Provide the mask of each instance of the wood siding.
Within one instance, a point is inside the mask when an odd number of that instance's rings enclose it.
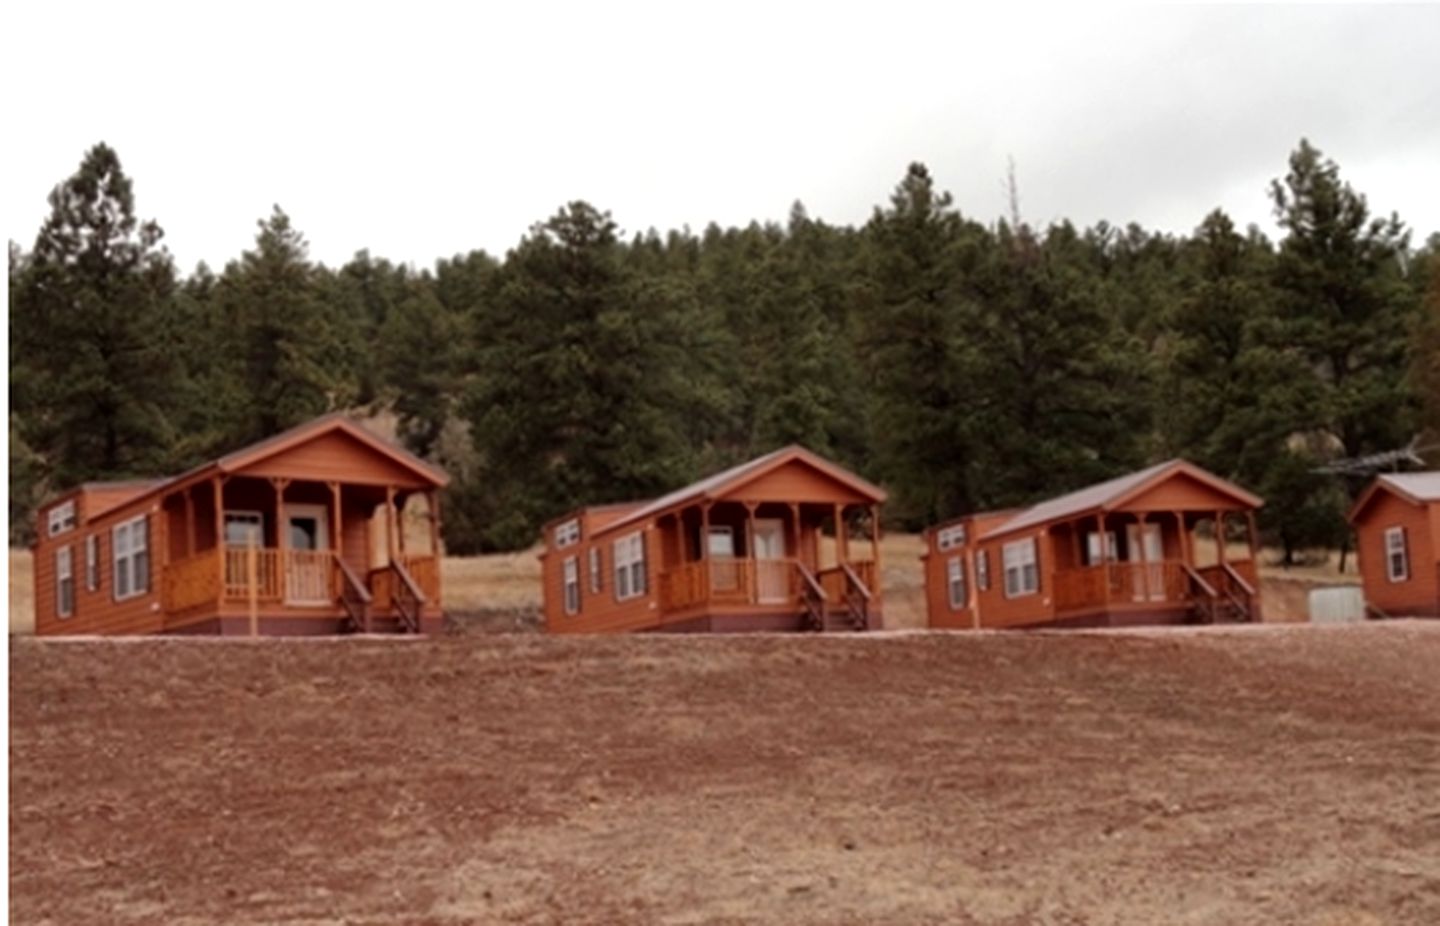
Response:
[[[1148,489],[1123,504],[1123,511],[1169,512],[1182,511],[1203,512],[1248,510],[1246,506],[1233,497],[1184,473],[1176,473],[1159,484]]]
[[[735,499],[758,502],[854,504],[868,504],[871,500],[850,487],[799,461],[792,461],[744,484],[725,497]]]
[[[1440,558],[1437,554],[1437,532],[1440,528],[1440,504],[1415,505],[1382,487],[1365,507],[1355,525],[1357,554],[1367,603],[1388,614],[1440,616],[1440,578],[1436,575]],[[1385,547],[1385,530],[1397,526],[1405,529],[1409,557],[1409,579],[1393,583],[1388,576]]]
[[[411,469],[343,432],[329,432],[268,457],[239,471],[246,475],[283,477],[297,480],[332,481],[355,485],[394,486],[404,489],[423,489],[431,487]]]
[[[554,545],[554,527],[570,519],[564,518],[547,526],[542,564],[542,588],[546,628],[551,633],[608,632],[643,630],[659,626],[662,620],[657,600],[662,544],[653,518],[593,538],[594,519],[587,511],[576,515],[582,524],[580,542],[558,549]],[[620,602],[615,599],[614,541],[633,532],[641,531],[644,537],[646,584],[646,594]],[[580,586],[580,611],[573,615],[565,614],[564,589],[564,560],[576,556]],[[590,591],[589,550],[599,549],[602,583],[599,593]]]
[[[162,628],[164,617],[159,605],[161,577],[159,570],[167,540],[157,498],[152,498],[142,505],[128,505],[111,511],[90,523],[81,519],[76,528],[53,538],[48,537],[43,510],[39,538],[34,550],[36,635],[79,634],[141,634],[157,632]],[[113,600],[114,576],[112,527],[140,515],[147,516],[150,566],[149,587],[146,592],[117,602]],[[72,548],[72,572],[75,578],[75,604],[73,616],[61,619],[56,614],[55,551],[66,544]],[[85,537],[97,535],[99,544],[99,583],[95,591],[86,590]]]

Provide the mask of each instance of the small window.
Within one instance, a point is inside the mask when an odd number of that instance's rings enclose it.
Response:
[[[85,586],[87,591],[93,592],[98,590],[100,585],[100,571],[99,534],[92,534],[86,537],[85,547],[86,551],[86,573]]]
[[[253,544],[258,547],[263,546],[263,514],[257,511],[226,511],[224,517],[225,545],[233,547],[245,547]]]
[[[615,600],[622,601],[641,596],[646,592],[645,553],[642,533],[636,532],[616,540],[613,545],[613,552],[615,579]]]
[[[48,512],[48,534],[52,537],[70,530],[76,526],[76,502],[72,499],[54,507]]]
[[[148,523],[144,515],[131,520],[115,526],[112,531],[113,593],[114,600],[118,601],[141,595],[149,589]]]
[[[957,525],[939,531],[937,535],[937,547],[940,551],[944,551],[962,546],[966,543],[966,531],[964,525]]]
[[[56,617],[67,618],[73,615],[75,600],[75,586],[73,573],[72,548],[67,545],[56,550],[55,557],[56,581]]]
[[[988,551],[983,550],[976,552],[975,557],[976,585],[978,590],[983,591],[989,590],[990,586],[989,560]]]
[[[578,558],[573,555],[564,560],[563,567],[564,606],[566,615],[573,615],[578,613],[580,609],[580,584]]]
[[[961,556],[953,556],[947,562],[947,585],[951,610],[957,610],[966,606],[967,599],[964,562]]]
[[[1385,547],[1386,553],[1387,575],[1390,582],[1403,582],[1409,579],[1409,562],[1407,540],[1404,527],[1395,526],[1385,530]]]
[[[601,551],[599,547],[592,547],[588,552],[590,591],[593,595],[603,591],[603,573]]]
[[[557,526],[554,532],[554,544],[556,548],[563,548],[573,545],[580,540],[580,524],[579,519],[571,519]]]
[[[1003,561],[1006,598],[1011,598],[1035,594],[1039,588],[1035,538],[1031,537],[1005,544],[1003,550]]]
[[[1092,565],[1101,564],[1101,535],[1097,532],[1091,532],[1087,534],[1086,549],[1086,565]],[[1106,531],[1105,536],[1105,561],[1116,562],[1118,558],[1117,537],[1115,531]]]

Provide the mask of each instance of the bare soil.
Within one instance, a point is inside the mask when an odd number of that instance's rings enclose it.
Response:
[[[665,923],[1432,924],[1440,922],[1440,623],[1399,622],[1343,626],[1271,626],[1118,632],[550,638],[531,634],[424,639],[10,641],[10,913],[14,923]]]

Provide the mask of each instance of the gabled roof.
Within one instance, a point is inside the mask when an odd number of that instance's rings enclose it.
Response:
[[[1046,523],[1119,508],[1139,494],[1177,474],[1187,475],[1252,507],[1261,507],[1263,500],[1239,487],[1185,460],[1175,459],[1071,492],[1034,505],[987,532],[982,539],[990,538]]]
[[[801,462],[876,502],[883,502],[887,496],[884,490],[839,466],[798,445],[791,445],[717,473],[646,503],[603,528],[606,532],[640,521],[671,508],[695,501],[721,498],[747,483],[792,462]]]
[[[1346,517],[1352,522],[1357,518],[1379,490],[1388,490],[1414,505],[1422,505],[1430,503],[1440,502],[1440,471],[1426,471],[1422,472],[1381,474],[1361,494]]]

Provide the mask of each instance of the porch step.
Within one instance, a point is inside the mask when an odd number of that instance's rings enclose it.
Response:
[[[832,610],[827,611],[824,618],[823,632],[859,632],[860,628],[857,628],[848,610]]]

